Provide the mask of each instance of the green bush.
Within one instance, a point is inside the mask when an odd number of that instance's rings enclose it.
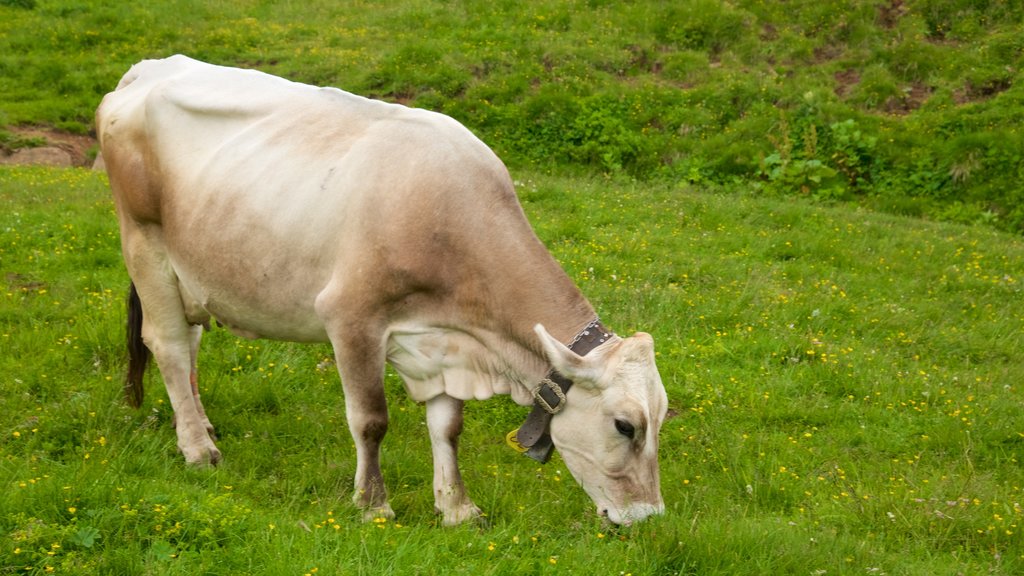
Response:
[[[433,92],[447,98],[458,96],[468,85],[471,75],[464,62],[454,61],[443,50],[429,42],[407,44],[385,57],[364,79],[364,83],[374,95],[396,99],[409,99]]]
[[[875,64],[867,67],[860,73],[860,80],[852,92],[850,101],[868,110],[879,110],[897,103],[903,99],[905,95],[900,84],[889,68],[881,64]]]
[[[931,76],[941,69],[944,63],[943,50],[937,45],[915,34],[906,36],[900,39],[892,46],[886,48],[880,57],[884,61],[886,69],[892,72],[895,77],[907,82],[928,82]]]
[[[926,22],[930,36],[937,38],[949,38],[959,40],[971,40],[984,33],[993,23],[1004,22],[1020,22],[1024,16],[1024,7],[1019,2],[979,0],[914,0],[908,3],[913,11],[922,14]]]
[[[728,4],[712,0],[696,0],[688,2],[666,2],[656,14],[652,29],[658,42],[680,49],[707,51],[714,53],[723,51],[742,37],[749,26],[749,16],[744,12]]]
[[[36,0],[0,0],[0,5],[14,7],[14,8],[29,9],[27,10],[35,9],[37,5]]]

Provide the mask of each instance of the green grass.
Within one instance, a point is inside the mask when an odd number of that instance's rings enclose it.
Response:
[[[345,424],[341,392],[328,347],[239,340],[216,328],[204,340],[201,387],[226,460],[215,470],[186,469],[175,450],[170,409],[157,372],[151,370],[144,407],[135,412],[121,401],[125,275],[120,259],[116,222],[104,176],[81,170],[0,168],[0,527],[0,573],[129,574],[438,574],[628,573],[633,574],[1016,574],[1024,570],[1024,389],[1024,307],[1024,247],[1019,238],[991,231],[732,193],[699,194],[687,188],[614,179],[572,179],[519,170],[514,172],[525,209],[539,233],[612,327],[621,333],[652,331],[673,414],[662,429],[661,468],[667,514],[627,529],[604,526],[559,459],[541,467],[507,449],[502,438],[525,414],[506,398],[469,404],[461,461],[471,495],[488,514],[489,527],[442,528],[432,510],[430,457],[422,407],[408,400],[394,374],[386,379],[393,423],[384,447],[384,472],[398,518],[364,525],[349,501],[355,454]]]

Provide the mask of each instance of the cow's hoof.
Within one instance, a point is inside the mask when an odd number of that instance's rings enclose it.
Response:
[[[186,465],[202,468],[215,466],[221,462],[222,458],[222,454],[216,447],[211,445],[210,447],[189,450],[181,449],[185,457]]]
[[[442,515],[442,524],[445,526],[457,526],[473,520],[485,528],[487,523],[486,517],[478,507],[472,504],[468,504],[447,510],[439,511]]]
[[[396,516],[390,504],[385,503],[383,506],[370,508],[363,510],[362,517],[363,521],[367,523],[373,522],[378,523],[392,519]]]

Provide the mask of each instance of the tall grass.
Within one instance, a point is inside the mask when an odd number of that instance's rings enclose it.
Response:
[[[386,379],[393,423],[384,447],[384,472],[398,518],[363,524],[349,501],[355,457],[345,424],[340,387],[327,347],[237,340],[220,329],[206,335],[200,384],[226,460],[216,470],[187,469],[176,452],[168,402],[156,371],[150,373],[145,406],[136,412],[121,401],[123,301],[127,280],[120,259],[115,218],[103,176],[86,171],[2,168],[0,172],[0,566],[1,573],[129,574],[627,573],[632,574],[1017,574],[1023,569],[1024,405],[1022,390],[1024,247],[1018,238],[989,231],[742,195],[696,194],[685,188],[602,179],[568,179],[515,170],[522,202],[538,232],[612,327],[621,333],[652,331],[673,414],[662,430],[661,462],[667,515],[626,529],[604,526],[559,459],[541,467],[506,448],[503,438],[524,416],[507,398],[469,404],[461,459],[470,492],[488,515],[488,525],[443,529],[432,509],[429,448],[423,407],[410,401],[393,373]]]

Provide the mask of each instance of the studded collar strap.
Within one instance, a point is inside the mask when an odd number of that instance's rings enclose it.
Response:
[[[528,456],[542,463],[546,463],[550,458],[554,447],[549,430],[552,417],[562,411],[566,403],[566,394],[573,384],[572,380],[552,369],[547,375],[533,390],[534,403],[531,411],[523,424],[514,434],[515,443]],[[569,349],[579,355],[584,356],[608,340],[614,334],[601,324],[596,318],[578,334],[569,345]]]

